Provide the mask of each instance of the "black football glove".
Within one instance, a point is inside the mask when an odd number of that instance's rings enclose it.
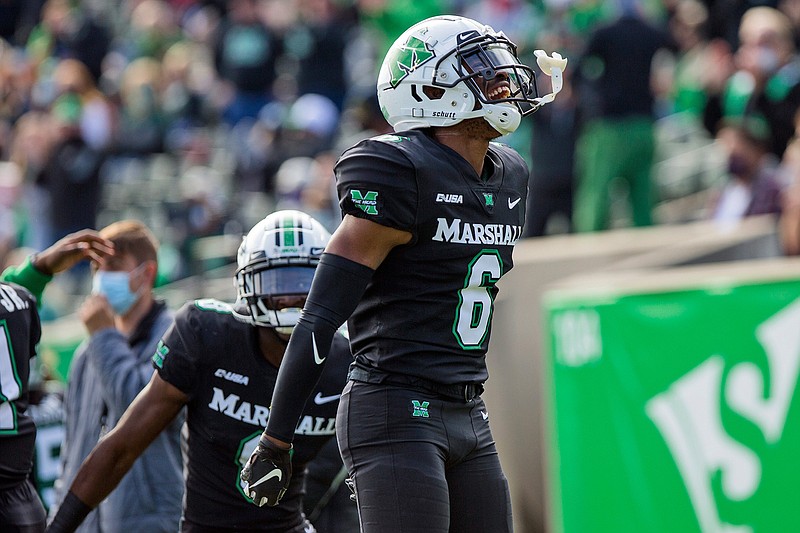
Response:
[[[277,505],[289,486],[292,472],[291,459],[293,452],[293,448],[285,449],[281,448],[267,439],[262,435],[257,446],[243,468],[241,474],[241,479],[246,483],[245,492],[259,506],[267,505],[272,506]]]

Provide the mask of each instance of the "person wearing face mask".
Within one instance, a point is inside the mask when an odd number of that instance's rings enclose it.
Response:
[[[708,86],[708,99],[704,113],[704,124],[715,135],[726,119],[738,117],[756,117],[767,122],[771,133],[771,139],[768,150],[780,158],[794,133],[794,116],[800,105],[800,60],[795,47],[793,28],[790,19],[780,11],[770,7],[760,6],[748,9],[742,17],[739,28],[739,45],[735,53],[728,60],[733,73],[725,82],[714,87]]]
[[[750,117],[741,119],[729,119],[718,133],[717,140],[728,154],[727,167],[728,180],[712,197],[709,213],[711,218],[721,224],[735,223],[747,216],[770,214],[779,214],[781,210],[781,187],[778,178],[778,159],[769,152],[770,140],[768,127],[763,121]]]
[[[153,373],[151,358],[162,335],[170,325],[173,315],[163,302],[154,298],[153,289],[158,268],[157,255],[158,243],[150,230],[139,221],[126,220],[113,223],[99,231],[99,235],[113,245],[114,254],[101,264],[93,264],[93,289],[76,313],[87,330],[88,337],[76,350],[70,370],[64,402],[65,437],[61,452],[61,473],[56,485],[56,505],[50,510],[53,514],[62,506],[70,508],[71,498],[67,491],[83,461],[101,437],[116,426],[123,412],[148,382]],[[180,428],[184,417],[179,413],[144,453],[117,490],[91,513],[78,531],[96,533],[144,531],[151,532],[175,532],[180,519],[183,481],[180,445]]]

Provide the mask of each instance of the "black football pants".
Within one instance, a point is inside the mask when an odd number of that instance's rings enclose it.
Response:
[[[468,401],[448,399],[432,393],[401,386],[350,381],[343,390],[336,421],[338,443],[356,496],[362,533],[504,533],[513,531],[509,492],[489,426],[486,406],[480,396]]]
[[[27,480],[13,488],[0,492],[0,531],[4,533],[38,533],[44,531],[46,523],[46,513],[42,503],[31,481]]]

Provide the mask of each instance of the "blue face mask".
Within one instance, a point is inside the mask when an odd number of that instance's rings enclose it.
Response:
[[[133,305],[138,300],[139,295],[130,290],[130,279],[132,272],[118,271],[105,271],[99,270],[94,274],[92,292],[104,295],[112,308],[117,315],[124,315]]]

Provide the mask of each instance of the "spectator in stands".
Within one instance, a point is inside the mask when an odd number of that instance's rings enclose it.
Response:
[[[790,20],[782,13],[774,8],[762,6],[747,10],[741,20],[739,31],[740,44],[735,54],[735,63],[738,70],[727,82],[721,92],[709,94],[705,123],[713,126],[717,117],[757,116],[767,121],[772,135],[770,151],[781,158],[789,140],[794,134],[794,115],[800,104],[800,59],[796,53],[793,30]]]
[[[583,122],[579,136],[576,155],[577,188],[574,209],[574,225],[578,232],[605,230],[610,224],[610,185],[615,178],[623,179],[628,189],[633,225],[638,226],[651,225],[653,197],[651,183],[651,172],[655,154],[654,111],[654,95],[651,88],[651,69],[654,56],[661,49],[676,48],[668,34],[645,20],[638,0],[620,0],[622,15],[612,23],[597,28],[590,37],[576,71],[576,84]]]
[[[142,57],[131,62],[125,69],[122,75],[119,93],[120,98],[119,123],[113,148],[115,153],[119,155],[135,156],[161,152],[164,146],[165,122],[160,103],[161,73],[161,64],[152,58]]]
[[[157,272],[157,241],[147,227],[134,219],[112,223],[98,233],[113,244],[115,254],[94,270],[93,291],[77,311],[90,336],[76,351],[70,371],[65,399],[65,439],[61,454],[62,471],[56,486],[57,504],[53,511],[61,505],[80,465],[100,438],[116,425],[125,409],[148,382],[152,374],[151,358],[159,339],[171,322],[173,314],[164,303],[155,299],[152,291]],[[175,532],[180,519],[183,481],[180,442],[182,416],[178,416],[149,447],[117,490],[92,513],[79,532],[120,531]]]
[[[72,58],[85,65],[93,80],[98,81],[102,71],[102,62],[110,47],[111,37],[109,29],[98,21],[87,8],[80,3],[69,0],[47,0],[41,10],[41,22],[33,28],[27,42],[27,50],[37,64],[44,62],[51,58],[61,59]]]
[[[789,142],[781,160],[782,183],[786,186],[782,198],[781,206],[782,210],[780,221],[780,238],[783,250],[788,255],[800,255],[800,137],[796,134]],[[795,116],[795,131],[800,133],[800,109]]]
[[[210,84],[203,84],[203,80],[210,80],[213,76],[213,66],[210,59],[201,46],[183,41],[172,45],[166,52],[162,61],[162,93],[161,107],[164,114],[165,129],[165,149],[179,154],[190,146],[197,130],[205,128],[212,124],[214,118],[207,107],[207,92]]]
[[[78,98],[81,107],[78,123],[81,135],[87,145],[96,151],[104,150],[112,142],[114,117],[114,109],[106,95],[101,92],[92,78],[90,72],[84,64],[74,59],[67,59],[57,62],[52,77],[56,98],[66,95],[73,95]]]
[[[19,167],[24,178],[22,207],[27,216],[24,240],[20,244],[40,251],[51,244],[50,225],[48,220],[49,198],[46,188],[36,182],[48,161],[55,138],[52,126],[52,118],[49,113],[40,111],[28,111],[18,119],[14,126],[8,158]]]
[[[671,79],[667,89],[668,94],[664,96],[668,103],[667,113],[684,113],[687,119],[701,121],[707,102],[706,90],[711,85],[717,88],[711,91],[716,93],[732,73],[732,63],[729,46],[721,38],[709,43],[706,33],[708,18],[708,9],[698,0],[679,0],[675,6],[675,10],[669,21],[669,30],[679,47],[675,63],[670,73]],[[728,61],[716,61],[717,54],[723,54],[724,59],[727,55]]]
[[[722,224],[734,223],[748,216],[767,214],[779,214],[781,210],[781,185],[778,179],[778,160],[769,150],[771,140],[768,127],[764,121],[751,117],[739,119],[730,119],[719,131],[717,138],[727,153],[727,171],[728,179],[718,191],[713,195],[709,211],[709,218]]]
[[[315,157],[318,153],[328,150],[332,145],[338,128],[339,118],[339,111],[333,101],[321,94],[303,94],[289,106],[281,127],[279,143],[282,160],[298,156]]]
[[[536,111],[532,116],[533,125],[531,139],[531,158],[532,162],[526,212],[526,218],[523,233],[523,237],[535,237],[553,233],[566,233],[572,231],[572,224],[575,176],[574,171],[574,158],[578,128],[578,107],[570,81],[565,73],[564,87],[556,100]],[[555,46],[547,49],[560,49]]]
[[[311,215],[327,229],[331,231],[342,221],[336,198],[334,173],[333,169],[336,159],[331,152],[323,152],[314,157],[294,157],[287,160],[282,163],[276,174],[275,187],[275,201],[277,209],[294,209],[302,211]]]
[[[145,57],[160,60],[168,48],[181,39],[180,29],[177,24],[176,15],[169,3],[163,0],[141,0],[130,4],[135,4],[130,15],[130,23],[127,28],[127,33],[124,37],[122,49],[123,54],[130,60]]]
[[[49,206],[47,220],[48,226],[46,244],[49,245],[66,235],[84,228],[95,228],[101,193],[100,169],[104,156],[89,146],[81,133],[80,122],[83,107],[79,97],[72,93],[67,93],[58,98],[52,108],[51,112],[55,125],[57,137],[53,148],[36,181],[37,185],[46,192]]]
[[[27,109],[30,105],[30,91],[35,75],[34,68],[29,58],[19,49],[11,46],[0,38],[0,147],[5,148],[7,144],[6,133],[11,124],[19,118]]]
[[[283,38],[283,48],[282,61],[290,61],[296,68],[296,94],[301,95],[309,93],[320,94],[328,98],[341,110],[348,87],[346,63],[347,50],[354,21],[350,20],[339,6],[340,2],[329,0],[299,0],[297,4],[298,10],[298,19],[287,31]]]
[[[228,11],[220,29],[214,52],[217,73],[222,83],[221,89],[217,94],[223,94],[228,101],[224,103],[223,116],[228,124],[234,125],[246,117],[255,118],[262,107],[272,99],[272,86],[275,80],[275,61],[279,54],[279,42],[268,30],[260,17],[259,4],[256,0],[230,0]]]
[[[12,162],[0,161],[0,263],[4,262],[9,254],[21,241],[25,223],[19,200],[22,194],[22,174],[19,166]]]

